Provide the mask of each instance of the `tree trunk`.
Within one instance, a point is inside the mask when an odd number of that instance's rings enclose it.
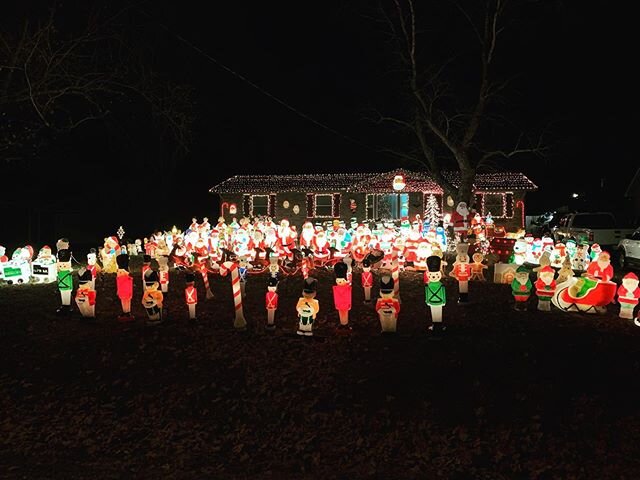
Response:
[[[460,202],[465,202],[470,209],[473,204],[474,196],[473,198],[474,190],[473,186],[474,182],[476,173],[474,168],[465,168],[460,170],[460,182],[455,200],[455,206]]]

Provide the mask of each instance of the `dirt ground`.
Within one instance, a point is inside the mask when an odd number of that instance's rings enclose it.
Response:
[[[230,278],[210,277],[215,298],[205,302],[203,285],[199,283],[198,323],[188,323],[181,272],[172,271],[166,323],[155,327],[145,326],[139,274],[135,274],[134,324],[117,323],[119,310],[113,274],[98,280],[97,321],[84,321],[77,312],[64,320],[54,315],[60,299],[55,285],[0,286],[1,369],[0,376],[0,478],[120,479],[125,478],[297,479],[424,478],[469,479],[640,479],[640,328],[617,316],[618,305],[602,315],[536,312],[533,296],[527,312],[514,312],[509,286],[490,283],[470,283],[469,305],[457,306],[457,283],[446,280],[448,302],[443,312],[448,331],[443,340],[432,340],[426,331],[430,322],[420,272],[405,272],[401,277],[402,308],[395,337],[383,337],[372,305],[365,305],[357,271],[354,275],[352,335],[344,338],[333,334],[339,319],[331,298],[332,273],[319,272],[320,312],[313,337],[297,337],[295,307],[302,285],[301,276],[281,280],[276,333],[264,331],[266,275],[249,277],[244,308],[248,330],[234,331]]]

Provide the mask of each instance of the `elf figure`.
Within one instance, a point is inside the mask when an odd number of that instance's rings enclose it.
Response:
[[[442,277],[441,268],[441,257],[433,255],[427,258],[427,270],[424,276],[425,284],[425,303],[430,306],[432,320],[432,324],[429,328],[435,337],[441,335],[444,330],[442,314],[443,307],[446,303],[446,291],[444,286],[441,281]]]
[[[267,321],[266,330],[275,330],[275,314],[278,307],[278,297],[277,288],[278,282],[277,278],[273,277],[269,277],[267,285],[267,291],[265,297],[265,307],[267,311]]]
[[[622,284],[617,290],[618,300],[620,307],[619,318],[632,319],[634,318],[634,309],[639,302],[640,294],[639,282],[638,278],[634,273],[630,272],[623,277]],[[640,327],[640,323],[636,317],[634,323]]]
[[[299,324],[297,332],[298,335],[312,336],[313,323],[319,311],[319,303],[316,298],[317,288],[317,280],[311,276],[304,280],[304,286],[302,294],[297,303],[296,308],[299,319]]]
[[[57,254],[57,284],[61,297],[61,306],[55,311],[59,315],[68,315],[71,311],[71,297],[73,286],[71,259],[71,252],[67,249],[60,249]]]
[[[375,308],[380,320],[381,328],[383,334],[392,333],[396,333],[397,323],[397,318],[400,311],[400,303],[394,296],[394,279],[389,275],[383,275],[380,279],[380,288],[379,286],[380,298],[377,300]]]
[[[538,277],[535,282],[536,294],[538,297],[538,303],[537,307],[539,311],[543,311],[547,312],[551,311],[550,305],[552,297],[556,289],[556,281],[554,280],[555,272],[551,266],[547,265],[541,268],[538,272]]]
[[[164,294],[168,293],[169,277],[169,264],[168,266],[169,257],[164,255],[157,255],[156,259],[159,265],[159,271],[158,269],[159,277],[159,281],[161,290]]]
[[[122,312],[118,317],[118,321],[125,322],[133,321],[134,317],[131,313],[131,301],[133,294],[133,278],[129,272],[129,254],[121,254],[116,257],[117,268],[116,279],[117,295],[121,303]]]
[[[146,272],[150,269],[151,269],[151,256],[148,254],[144,254],[143,257],[143,262],[141,268],[141,276],[143,284],[144,286],[145,276]]]
[[[195,286],[195,276],[193,272],[187,271],[185,274],[185,301],[188,307],[189,313],[189,321],[197,321],[196,312],[196,308],[198,301],[197,294],[197,290]]]
[[[473,263],[470,267],[471,267],[471,275],[470,279],[473,280],[485,281],[484,270],[489,268],[483,263],[484,259],[484,255],[480,252],[476,252],[472,255]]]
[[[145,272],[144,289],[142,300],[142,304],[146,311],[148,316],[147,325],[154,325],[162,323],[163,320],[162,315],[163,297],[162,293],[159,289],[159,277],[157,271],[150,269]]]
[[[362,263],[363,272],[362,273],[361,280],[365,298],[364,303],[371,303],[371,290],[373,283],[373,275],[371,271],[371,262],[368,257],[365,257]]]
[[[517,269],[513,280],[511,284],[512,294],[515,300],[514,309],[518,311],[523,311],[527,309],[527,302],[530,296],[532,288],[532,283],[529,277],[529,271],[526,267],[521,265]]]
[[[91,271],[81,267],[78,272],[79,280],[79,285],[75,297],[75,301],[82,316],[86,318],[95,318],[95,314],[96,292],[92,286],[93,279]]]
[[[351,332],[352,329],[349,325],[349,311],[351,308],[352,292],[352,288],[347,279],[348,267],[343,261],[334,264],[334,270],[336,277],[336,285],[333,286],[334,305],[339,314],[340,325],[338,326],[337,333],[344,334]]]
[[[459,296],[458,303],[464,303],[468,302],[468,284],[471,274],[471,267],[469,263],[469,259],[468,252],[469,244],[465,243],[459,243],[456,247],[457,252],[456,259],[453,266],[453,269],[450,275],[458,280],[459,292]]]

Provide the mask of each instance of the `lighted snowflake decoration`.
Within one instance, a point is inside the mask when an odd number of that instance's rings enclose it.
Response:
[[[119,239],[122,240],[123,236],[124,236],[125,232],[123,228],[123,226],[119,226],[119,227],[116,233]]]

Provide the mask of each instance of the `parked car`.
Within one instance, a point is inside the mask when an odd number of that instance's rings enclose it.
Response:
[[[565,241],[569,239],[573,239],[577,242],[586,241],[591,244],[598,243],[601,247],[611,249],[616,249],[621,240],[634,232],[633,228],[622,228],[617,224],[615,216],[610,212],[582,212],[580,213],[571,213],[564,215],[553,229],[553,236],[556,242]]]
[[[623,269],[633,266],[640,267],[640,226],[630,235],[626,238],[620,241],[617,250],[617,254],[618,266]]]

